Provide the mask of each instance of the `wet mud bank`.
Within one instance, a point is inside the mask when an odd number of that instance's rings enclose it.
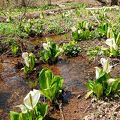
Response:
[[[17,110],[19,109],[14,106],[21,104],[22,103],[24,98],[29,91],[37,86],[37,76],[40,70],[44,67],[46,67],[50,69],[56,74],[62,76],[64,79],[64,92],[63,96],[65,100],[62,105],[63,115],[65,120],[78,120],[83,118],[87,113],[87,111],[92,110],[92,106],[89,106],[90,102],[90,99],[86,101],[84,97],[86,93],[86,87],[85,85],[87,81],[93,79],[95,75],[95,72],[94,67],[99,63],[91,62],[90,62],[86,54],[86,51],[88,47],[95,45],[100,45],[101,43],[102,42],[94,41],[83,41],[79,43],[79,44],[82,50],[82,53],[77,57],[72,58],[62,57],[59,59],[57,64],[53,65],[44,64],[40,62],[37,65],[35,73],[31,74],[30,73],[29,83],[28,81],[25,77],[23,71],[21,71],[21,67],[18,69],[16,66],[20,63],[22,64],[23,62],[21,58],[22,57],[14,57],[2,55],[0,58],[0,99],[0,120],[9,120],[9,114],[10,110]],[[26,44],[30,47],[28,50],[37,46],[38,48],[40,47],[42,43],[46,41],[46,38],[41,38],[39,39],[30,39]],[[65,34],[67,35],[57,36],[53,36],[49,38],[60,44],[64,42],[70,42],[68,41],[72,39],[71,38],[70,34]],[[49,113],[48,114],[49,118],[46,118],[46,120],[61,120],[61,116],[60,111],[55,109],[55,110]],[[36,49],[36,52],[38,52],[38,49]]]
[[[63,111],[65,118],[65,120],[72,120],[74,117],[76,120],[83,117],[85,109],[88,106],[89,100],[85,100],[84,97],[86,90],[85,84],[87,80],[91,79],[93,77],[94,71],[93,67],[91,67],[95,65],[90,64],[86,56],[84,56],[80,55],[79,57],[66,59],[62,59],[55,65],[47,65],[43,64],[42,66],[45,67],[50,68],[54,73],[62,76],[65,80],[64,85],[64,89],[65,93],[64,96],[67,102],[68,103],[63,104]],[[3,120],[9,120],[9,114],[10,110],[15,110],[16,108],[14,107],[22,102],[26,94],[29,92],[30,88],[25,79],[24,80],[24,76],[23,72],[22,72],[15,67],[18,62],[22,62],[20,58],[9,57],[5,57],[5,56],[0,59],[2,59],[0,65],[0,87],[1,85],[0,92],[0,119]],[[61,117],[59,111],[55,111],[54,110],[53,115],[50,115],[51,117],[57,120],[61,119]]]
[[[87,81],[94,78],[94,69],[95,65],[94,64],[89,62],[88,58],[86,56],[80,55],[80,56],[73,58],[62,59],[55,65],[44,65],[42,66],[50,69],[55,73],[53,74],[61,75],[64,79],[64,88],[65,94],[63,95],[65,100],[66,100],[66,103],[63,103],[63,111],[64,119],[67,120],[78,120],[83,118],[89,109],[93,109],[89,107],[90,102],[90,98],[89,100],[85,100],[86,88],[85,84],[86,84]],[[60,114],[56,118],[55,111],[51,117],[57,120],[61,120],[61,118]]]
[[[29,90],[28,86],[23,78],[23,76],[20,71],[18,71],[15,67],[16,63],[17,64],[19,60],[19,58],[7,57],[3,56],[5,57],[0,57],[0,87],[1,85],[0,90],[0,120],[9,120],[10,118],[9,119],[9,114],[10,110],[16,109],[15,108],[15,106],[21,103],[23,99],[27,92],[29,92],[30,88]]]

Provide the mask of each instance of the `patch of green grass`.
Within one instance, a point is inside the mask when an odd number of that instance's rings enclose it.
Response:
[[[68,2],[63,4],[67,7],[71,6],[72,7],[76,7],[83,8],[87,7],[87,5],[83,3],[77,2]]]
[[[16,32],[16,29],[14,24],[12,23],[0,23],[0,35],[4,35],[8,36],[11,35],[9,36],[14,36]]]

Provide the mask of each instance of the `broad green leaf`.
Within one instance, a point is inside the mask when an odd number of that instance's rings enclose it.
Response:
[[[10,120],[20,120],[19,117],[20,117],[20,113],[16,112],[10,111]]]
[[[79,41],[79,35],[77,31],[75,32],[73,32],[72,35],[73,39],[77,41],[78,39]]]
[[[43,119],[45,117],[48,111],[48,105],[45,103],[39,103],[37,106],[37,112],[39,112]]]
[[[89,90],[93,90],[95,83],[95,81],[89,80],[87,84],[87,87]]]
[[[64,82],[63,78],[62,78],[58,76],[52,75],[54,74],[50,71],[52,70],[44,69],[40,72],[39,77],[40,90],[41,94],[42,94],[46,97],[52,101],[55,97],[57,97],[58,94],[59,96],[59,91],[61,90],[63,85],[63,80]]]
[[[117,90],[120,90],[120,79],[118,78],[112,85],[112,90],[113,92],[117,92]]]
[[[110,74],[108,74],[104,72],[102,72],[99,77],[96,81],[97,83],[101,83],[101,84],[106,82],[108,78],[109,79],[110,78]]]
[[[109,85],[105,91],[105,93],[107,96],[110,95],[111,91],[112,91],[112,87],[110,86]]]
[[[54,76],[53,80],[53,84],[52,82],[53,85],[56,81],[59,87],[59,89],[62,89],[64,80],[63,78],[58,76]]]
[[[48,89],[50,86],[52,81],[53,75],[51,71],[51,70],[46,69],[42,69],[42,70],[39,75],[39,80],[40,88],[43,89]]]
[[[96,83],[93,89],[93,91],[98,98],[100,98],[103,94],[103,87],[100,83]]]
[[[52,101],[55,97],[56,96],[57,88],[57,83],[53,84],[50,88],[44,89],[39,90],[41,91],[41,95],[42,94],[46,97]]]
[[[22,116],[20,120],[33,120],[34,117],[31,112],[27,113],[22,113]]]

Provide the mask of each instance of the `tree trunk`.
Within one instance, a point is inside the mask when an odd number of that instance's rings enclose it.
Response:
[[[118,0],[111,0],[111,5],[118,5]]]

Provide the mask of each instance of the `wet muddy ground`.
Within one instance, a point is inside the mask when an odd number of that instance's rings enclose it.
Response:
[[[65,92],[63,96],[66,101],[66,102],[63,103],[63,115],[65,120],[78,120],[82,119],[85,115],[92,111],[93,109],[91,105],[91,99],[85,100],[84,95],[85,97],[86,91],[86,87],[85,85],[88,80],[94,79],[95,73],[95,69],[93,68],[99,64],[99,63],[95,61],[93,62],[89,61],[89,60],[86,54],[86,51],[89,47],[99,45],[99,46],[105,41],[101,41],[95,40],[96,41],[91,40],[89,41],[82,41],[79,43],[81,48],[82,48],[82,52],[78,57],[72,58],[61,57],[56,65],[50,65],[39,63],[37,67],[38,72],[44,67],[50,68],[55,74],[60,75],[64,78],[64,90]],[[21,58],[22,57],[12,57],[4,55],[0,57],[0,105],[0,120],[9,120],[9,114],[10,110],[18,110],[15,106],[22,103],[23,100],[25,96],[31,89],[36,87],[35,82],[38,79],[34,79],[32,78],[36,78],[36,73],[32,75],[31,75],[30,79],[26,78],[20,68],[19,69],[15,66],[19,64],[17,63],[21,63],[23,62]],[[46,120],[61,120],[61,115],[59,111],[60,110],[54,110],[49,112],[49,118],[46,118]],[[63,41],[67,42],[70,38],[69,33],[68,35],[64,35],[56,37],[52,35],[52,39],[59,43]],[[34,46],[40,46],[41,44],[45,39],[37,39],[35,40],[30,40],[29,43]],[[119,74],[119,67],[113,71],[113,75]],[[31,83],[34,82],[33,84]]]
[[[20,72],[16,69],[15,68],[15,64],[17,64],[17,63],[19,59],[20,58],[6,57],[1,57],[1,61],[2,60],[0,64],[0,87],[1,85],[0,90],[0,120],[9,120],[9,114],[10,110],[12,110],[14,106],[15,106],[19,103],[21,103],[23,99],[27,92],[29,92],[30,89],[28,87]]]
[[[90,64],[85,56],[80,55],[80,56],[76,58],[72,58],[67,60],[60,60],[58,64],[56,65],[48,66],[50,65],[42,65],[51,69],[56,74],[58,74],[62,76],[65,80],[64,86],[64,90],[67,91],[64,96],[65,98],[68,103],[64,104],[63,107],[63,111],[65,118],[65,120],[79,119],[79,118],[83,117],[84,114],[83,113],[88,105],[89,101],[84,99],[85,91],[86,91],[85,84],[87,80],[92,79],[94,73],[94,69],[92,64]],[[30,89],[27,84],[26,81],[23,76],[18,70],[13,67],[15,67],[12,62],[16,62],[14,58],[8,58],[2,62],[7,62],[1,64],[1,72],[0,87],[1,85],[0,94],[0,112],[1,120],[8,120],[9,118],[9,111],[11,110],[17,105],[21,103],[24,97]],[[56,119],[60,119],[61,116],[58,113],[58,118],[56,118],[56,115],[50,116]]]
[[[85,48],[94,44],[94,45],[99,42],[92,41],[86,42],[88,41],[84,41],[79,44],[83,48],[83,52],[77,57],[73,58],[69,58],[61,57],[57,64],[55,65],[39,64],[37,69],[39,69],[39,70],[43,67],[47,67],[51,69],[54,73],[60,75],[65,79],[64,86],[64,90],[66,91],[64,96],[67,102],[63,104],[63,114],[65,118],[65,120],[78,120],[84,116],[87,113],[88,109],[86,110],[90,102],[90,100],[85,100],[84,97],[86,90],[85,83],[89,80],[94,78],[94,69],[95,65],[94,63],[90,63],[87,56],[84,54]],[[31,88],[27,80],[24,76],[23,72],[19,69],[15,67],[18,63],[22,63],[22,62],[21,58],[17,57],[3,56],[1,56],[0,69],[0,87],[1,85],[0,92],[0,120],[9,120],[9,114],[10,110],[17,110],[15,106],[22,103],[23,99],[27,93],[28,93]],[[61,120],[61,116],[59,110],[55,110],[50,115],[51,119]],[[65,42],[68,36],[64,35],[65,36],[60,36],[56,39],[55,35],[54,37],[53,35],[52,39],[57,41],[57,40],[62,42],[63,39]],[[38,39],[29,41],[32,45],[36,45],[38,43],[40,46],[42,39],[39,44]]]

